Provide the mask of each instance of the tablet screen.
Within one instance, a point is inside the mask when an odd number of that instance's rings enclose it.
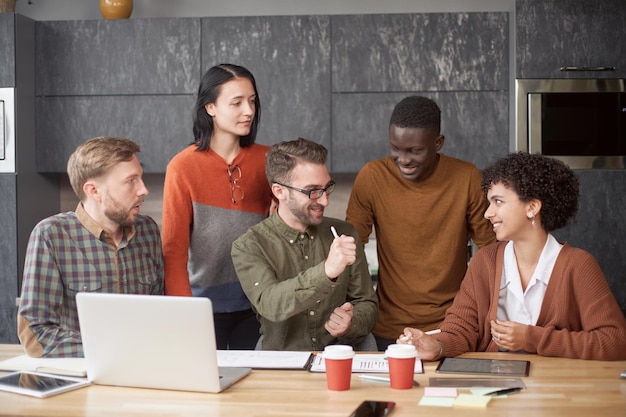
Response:
[[[440,362],[435,372],[442,373],[480,374],[510,376],[529,376],[530,361],[518,360],[484,359],[458,358],[443,358]]]
[[[90,383],[86,380],[73,379],[44,374],[40,374],[32,372],[21,371],[2,376],[0,376],[0,390],[2,390],[39,397],[45,397],[88,385]]]

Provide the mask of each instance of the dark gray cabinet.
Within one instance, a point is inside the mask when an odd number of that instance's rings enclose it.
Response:
[[[305,137],[321,143],[332,151],[334,139],[331,135],[331,29],[331,17],[323,15],[306,16],[262,16],[215,18],[202,18],[202,66],[206,69],[223,61],[245,66],[254,74],[262,106],[261,121],[257,139],[261,143],[270,145],[282,141]]]
[[[626,170],[576,170],[580,185],[581,198],[579,212],[573,222],[566,227],[553,233],[561,241],[567,241],[573,246],[583,248],[592,254],[598,261],[616,298],[622,309],[626,314],[626,281],[624,273],[626,269],[626,262],[624,237],[626,232]]]
[[[0,13],[0,55],[3,59],[0,59],[0,87],[15,87],[15,62],[14,58],[15,54],[15,24],[13,14],[7,13]]]
[[[516,0],[516,78],[626,78],[626,3],[622,0]],[[610,286],[622,309],[626,312],[626,282],[623,272],[626,268],[624,249],[626,193],[626,170],[576,170],[580,183],[581,200],[579,213],[570,225],[554,233],[559,239],[586,250],[595,256],[603,270]],[[560,71],[561,66],[600,67],[615,67],[616,71]]]
[[[64,172],[68,157],[78,144],[94,136],[121,136],[135,140],[143,147],[140,156],[146,173],[163,172],[170,158],[192,140],[191,125],[191,109],[201,73],[200,62],[200,19],[151,19],[52,21],[37,22],[37,85],[37,165],[40,172]]]
[[[516,11],[517,65],[516,78],[626,78],[626,3],[622,0],[516,0]],[[584,67],[591,68],[614,67],[615,71],[561,71],[561,67]]]
[[[191,114],[198,82],[208,67],[225,62],[244,65],[254,73],[263,107],[258,142],[268,144],[303,136],[324,144],[330,151],[330,169],[334,172],[357,172],[365,162],[387,155],[387,123],[394,104],[408,94],[425,94],[441,101],[447,142],[443,151],[483,166],[508,151],[508,23],[508,13],[489,13],[446,13],[387,15],[287,16],[262,16],[190,19],[148,19],[38,22],[37,39],[37,162],[40,172],[63,172],[68,156],[77,144],[92,136],[113,135],[129,137],[142,145],[141,157],[146,173],[163,173],[170,157],[192,141]]]
[[[0,264],[0,343],[17,343],[16,332],[16,317],[17,309],[15,300],[18,296],[18,267],[16,213],[17,204],[16,191],[16,175],[0,174],[0,188],[2,192],[2,198],[0,198],[0,208],[3,214],[0,218],[0,227],[4,231],[0,236],[0,256],[2,260]],[[2,20],[2,14],[0,14],[0,23]]]
[[[190,95],[98,95],[96,96],[56,96],[36,97],[37,116],[36,123],[38,140],[37,153],[37,167],[40,172],[65,172],[68,158],[79,144],[90,138],[98,136],[113,136],[130,138],[140,144],[141,150],[139,157],[143,165],[145,173],[163,173],[170,158],[186,145],[192,142],[191,123],[191,108],[196,100]]]
[[[442,110],[442,133],[447,137],[442,152],[472,162],[482,168],[508,152],[509,122],[509,45],[508,40],[509,16],[505,13],[433,13],[429,14],[353,15],[332,16],[332,139],[332,169],[337,172],[357,172],[367,161],[386,156],[388,152],[388,130],[389,118],[395,104],[407,95],[425,95],[436,101]]]
[[[16,316],[17,311],[16,300],[19,295],[20,285],[27,240],[34,225],[43,218],[59,211],[59,182],[56,175],[48,176],[37,173],[35,162],[35,130],[34,126],[35,108],[34,80],[35,42],[35,21],[12,13],[0,13],[0,87],[14,88],[15,118],[3,121],[15,132],[15,172],[0,173],[0,228],[1,232],[0,237],[0,343],[17,343]]]

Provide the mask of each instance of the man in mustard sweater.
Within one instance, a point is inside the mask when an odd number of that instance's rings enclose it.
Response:
[[[428,331],[437,328],[458,291],[467,268],[468,252],[467,244],[470,237],[479,248],[495,241],[495,236],[489,224],[483,216],[487,207],[485,198],[480,188],[481,174],[473,164],[439,153],[446,139],[440,132],[441,112],[436,103],[426,97],[412,96],[399,101],[392,112],[389,129],[390,156],[366,164],[357,175],[348,204],[346,220],[355,226],[363,243],[367,243],[374,225],[376,237],[379,268],[377,290],[379,301],[379,316],[373,332],[376,337],[379,350],[384,350],[388,344],[393,343],[406,326]]]

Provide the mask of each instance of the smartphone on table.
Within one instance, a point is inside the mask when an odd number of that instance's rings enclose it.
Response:
[[[383,417],[388,416],[395,407],[396,402],[386,401],[363,401],[350,415],[350,417]]]

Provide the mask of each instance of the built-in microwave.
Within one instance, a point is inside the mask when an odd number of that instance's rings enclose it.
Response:
[[[572,168],[577,169],[593,168],[606,169],[626,169],[626,79],[518,79],[516,83],[516,149],[551,156],[564,161]]]
[[[0,173],[14,173],[16,168],[15,165],[15,88],[0,88]]]

